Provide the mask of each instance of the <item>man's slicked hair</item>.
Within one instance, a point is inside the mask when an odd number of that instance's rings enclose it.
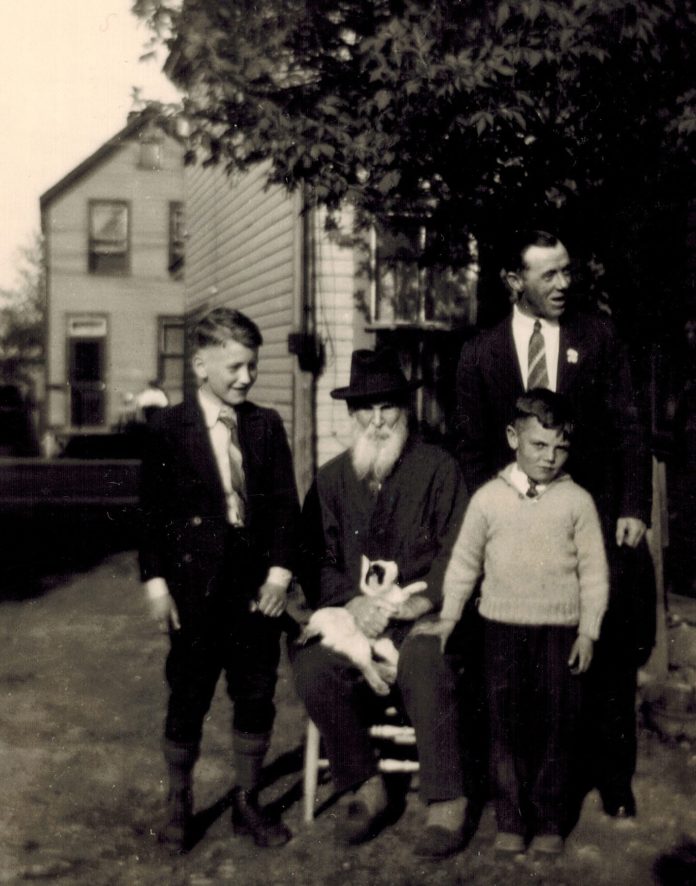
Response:
[[[244,314],[237,310],[225,307],[219,307],[210,311],[197,322],[191,333],[191,342],[195,350],[216,345],[224,345],[227,341],[232,340],[252,350],[258,349],[263,343],[262,335],[257,324]]]
[[[513,273],[521,271],[526,268],[524,257],[525,252],[531,247],[535,246],[547,248],[552,248],[559,244],[559,238],[555,235],[544,230],[532,229],[534,230],[517,230],[512,233],[504,247],[501,257],[502,261],[502,268],[507,272]]]
[[[574,430],[574,422],[572,408],[567,398],[563,395],[544,388],[532,388],[516,400],[513,423],[535,417],[544,428],[560,431],[567,440],[572,438]]]

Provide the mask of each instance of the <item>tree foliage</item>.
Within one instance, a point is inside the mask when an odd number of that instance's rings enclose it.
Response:
[[[42,363],[44,351],[44,326],[46,291],[46,276],[42,239],[37,235],[32,244],[22,249],[17,274],[17,282],[13,289],[0,289],[0,379],[5,383],[20,382],[31,387],[31,370]]]
[[[695,61],[696,0],[288,0],[135,0],[134,10],[149,21],[170,52],[170,71],[187,90],[186,109],[193,123],[193,149],[204,162],[224,161],[232,172],[268,160],[270,182],[283,183],[290,190],[306,185],[311,200],[332,210],[351,200],[360,219],[425,217],[431,234],[424,262],[460,265],[467,261],[470,232],[486,250],[504,226],[552,219],[551,224],[570,227],[592,249],[600,242],[609,256],[620,250],[644,286],[646,237],[660,236],[674,225],[674,207],[693,183],[690,154],[696,130],[696,92],[691,85]]]

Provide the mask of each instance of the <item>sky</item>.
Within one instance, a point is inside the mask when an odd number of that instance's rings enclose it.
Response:
[[[0,117],[4,130],[0,138],[0,289],[11,289],[16,282],[22,247],[29,246],[40,227],[39,196],[126,125],[127,114],[132,108],[132,87],[140,87],[144,98],[173,102],[178,93],[161,72],[163,60],[139,62],[150,31],[130,13],[131,0],[0,0],[3,23],[0,29]]]

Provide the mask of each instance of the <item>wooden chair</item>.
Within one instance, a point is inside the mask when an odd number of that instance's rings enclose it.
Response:
[[[374,725],[370,728],[370,736],[380,744],[378,767],[381,773],[414,773],[419,771],[418,759],[407,759],[386,755],[382,746],[387,743],[395,747],[416,746],[414,727],[394,721],[398,714],[396,708],[390,707],[385,710],[385,721]],[[304,822],[308,824],[313,821],[319,775],[320,770],[328,769],[328,760],[321,757],[321,737],[318,729],[312,721],[308,719],[305,743],[303,787],[304,805]]]

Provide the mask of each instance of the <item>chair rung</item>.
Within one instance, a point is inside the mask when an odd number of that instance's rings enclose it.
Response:
[[[419,772],[419,762],[412,760],[380,759],[378,762],[378,767],[381,772],[388,773],[396,772],[407,773]]]
[[[413,727],[409,726],[396,726],[388,724],[381,724],[370,727],[370,735],[373,737],[391,740],[397,743],[410,744],[415,744],[415,735]]]

